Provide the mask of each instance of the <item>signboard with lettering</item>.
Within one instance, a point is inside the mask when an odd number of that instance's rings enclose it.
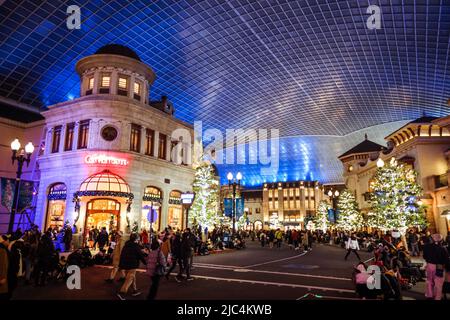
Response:
[[[188,204],[186,205],[192,204],[194,197],[194,193],[190,193],[186,192],[188,193],[183,193],[181,194],[181,198],[182,204]]]
[[[130,163],[129,162],[126,158],[121,158],[104,154],[89,154],[85,156],[84,161],[87,164],[104,164],[109,165],[126,166]]]

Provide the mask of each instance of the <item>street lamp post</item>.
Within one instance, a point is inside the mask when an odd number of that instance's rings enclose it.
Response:
[[[240,187],[240,183],[242,179],[242,175],[239,171],[236,175],[236,179],[234,179],[233,175],[230,171],[227,176],[229,187],[232,187],[232,214],[233,228],[232,232],[234,236],[236,232],[236,192],[239,187]]]
[[[337,210],[337,206],[336,201],[337,203],[337,198],[338,198],[340,194],[338,190],[332,191],[334,190],[330,189],[327,194],[328,195],[332,202],[333,208],[335,210]]]
[[[189,224],[189,211],[192,204],[194,200],[195,194],[195,193],[188,191],[181,194],[182,207],[186,208],[185,209],[185,214],[186,220],[185,227],[188,228]]]
[[[19,191],[22,172],[23,168],[23,164],[26,163],[28,168],[29,162],[30,164],[31,155],[34,151],[34,145],[30,142],[24,147],[26,148],[21,148],[21,144],[17,138],[11,143],[12,155],[12,165],[17,161],[18,167],[16,174],[16,178],[15,189],[13,199],[13,201],[8,229],[8,233],[12,233],[14,230],[15,217],[17,210],[19,195]]]

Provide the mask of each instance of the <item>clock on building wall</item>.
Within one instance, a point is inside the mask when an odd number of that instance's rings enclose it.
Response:
[[[111,126],[105,126],[101,131],[101,135],[104,140],[108,141],[112,141],[116,139],[117,138],[118,132],[116,128]]]

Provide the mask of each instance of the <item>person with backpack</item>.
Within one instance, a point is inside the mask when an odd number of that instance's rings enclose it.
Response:
[[[147,270],[147,274],[151,279],[151,285],[147,296],[147,300],[155,300],[159,286],[160,281],[161,277],[165,275],[165,270],[167,266],[167,261],[161,249],[159,241],[152,241],[150,248],[151,250],[147,256],[146,261]]]
[[[117,296],[120,300],[124,300],[130,286],[133,285],[133,291],[132,296],[137,296],[142,293],[137,290],[136,283],[136,272],[139,266],[140,261],[144,264],[147,263],[145,259],[141,248],[138,243],[139,241],[139,237],[136,233],[132,233],[129,240],[125,244],[122,250],[120,258],[119,269],[125,270],[126,274],[125,281],[117,294]]]
[[[348,240],[346,245],[347,253],[344,258],[346,261],[351,252],[353,252],[360,261],[361,259],[357,251],[360,250],[359,243],[357,239],[353,233],[350,238]]]
[[[277,248],[281,248],[282,243],[283,239],[283,232],[279,229],[281,228],[278,228],[275,233],[276,245],[277,243]]]

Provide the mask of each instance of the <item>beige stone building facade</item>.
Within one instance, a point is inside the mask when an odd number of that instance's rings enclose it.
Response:
[[[360,208],[365,212],[369,211],[368,193],[370,189],[370,182],[377,167],[376,163],[380,158],[385,162],[394,157],[400,162],[409,165],[418,172],[418,181],[423,189],[423,196],[421,200],[426,206],[427,219],[430,225],[430,230],[439,232],[445,236],[449,231],[449,215],[447,215],[450,205],[449,183],[450,177],[450,164],[449,160],[450,148],[450,117],[440,118],[422,117],[409,123],[386,137],[387,147],[382,146],[367,139],[339,157],[343,164],[344,169],[343,176],[347,188],[354,191]]]
[[[181,205],[181,192],[191,191],[194,174],[191,164],[191,148],[193,141],[193,127],[175,118],[173,106],[164,96],[160,101],[149,101],[149,94],[155,75],[150,67],[141,62],[134,52],[124,47],[112,45],[101,48],[96,54],[81,59],[75,66],[81,79],[80,98],[51,106],[42,114],[45,118],[45,151],[38,159],[41,175],[37,204],[38,211],[35,222],[43,228],[61,226],[67,221],[71,224],[75,223],[84,236],[89,228],[102,227],[129,232],[133,227],[149,229],[151,223],[153,228],[159,230],[169,225],[177,230],[187,225]]]

